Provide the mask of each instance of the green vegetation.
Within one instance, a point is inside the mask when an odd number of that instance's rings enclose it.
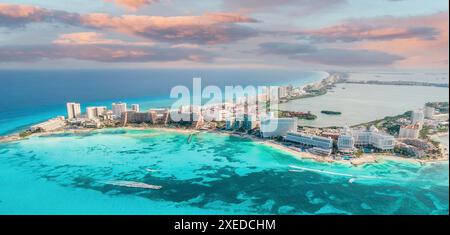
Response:
[[[398,133],[399,127],[396,126],[399,125],[397,122],[398,119],[403,118],[409,118],[411,115],[412,111],[408,111],[404,113],[399,115],[393,116],[388,116],[381,119],[376,120],[365,123],[360,124],[352,126],[353,127],[357,127],[364,126],[369,127],[373,125],[378,128],[381,128],[390,129],[395,132]],[[398,127],[398,131],[397,129]]]
[[[29,130],[25,130],[27,131],[24,131],[20,133],[19,134],[20,137],[23,138],[24,138],[31,135],[32,133],[33,135],[33,132]]]
[[[280,111],[279,113],[279,117],[289,117],[287,118],[293,117],[297,117],[299,119],[310,120],[314,120],[318,117],[310,112],[305,113],[303,112],[284,111]]]
[[[363,151],[360,149],[358,149],[354,154],[354,156],[359,158],[360,157],[363,155]]]
[[[437,132],[449,132],[449,126],[447,125],[439,125],[436,129]]]
[[[428,134],[431,128],[428,126],[423,126],[419,133],[419,137],[422,139],[426,139],[428,138]]]
[[[449,102],[429,102],[424,106],[431,107],[435,108],[438,111],[442,113],[448,113],[449,111]]]

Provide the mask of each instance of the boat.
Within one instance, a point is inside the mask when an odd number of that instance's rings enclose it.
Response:
[[[341,115],[342,113],[338,111],[323,110],[322,109],[321,113],[329,115]]]

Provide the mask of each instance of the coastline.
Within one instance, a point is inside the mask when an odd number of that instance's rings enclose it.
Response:
[[[26,137],[21,137],[15,135],[9,139],[8,138],[0,139],[0,143],[13,142],[23,140],[32,137],[48,136],[67,133],[74,134],[79,134],[93,132],[100,130],[116,129],[137,130],[153,130],[177,133],[179,134],[208,133],[231,136],[243,139],[251,140],[255,143],[264,145],[278,150],[288,154],[300,160],[312,160],[317,162],[330,163],[337,163],[346,164],[355,167],[367,164],[375,164],[381,161],[387,160],[392,161],[400,161],[423,165],[429,163],[441,162],[449,160],[448,156],[438,159],[417,159],[395,156],[396,155],[380,154],[366,154],[360,157],[347,160],[338,160],[331,157],[325,157],[306,152],[301,152],[288,147],[272,140],[266,140],[258,138],[257,137],[245,134],[240,134],[216,130],[205,130],[185,129],[166,127],[138,127],[126,126],[124,127],[118,127],[98,129],[88,129],[86,128],[74,130],[63,130],[39,133],[34,133]]]
[[[252,140],[253,142],[267,146],[281,151],[289,154],[298,159],[303,160],[307,159],[317,161],[315,162],[334,163],[349,164],[354,167],[361,166],[368,164],[375,164],[381,161],[389,160],[390,161],[398,161],[405,162],[422,165],[430,163],[449,161],[448,156],[443,158],[437,159],[418,159],[395,156],[396,155],[376,154],[366,154],[360,157],[347,160],[337,160],[330,157],[324,157],[307,152],[300,152],[290,148],[286,146],[271,140],[265,140],[261,139],[245,134],[241,135],[232,133],[217,131],[205,131],[207,132],[219,134],[232,136],[240,138]]]
[[[208,132],[223,135],[227,135],[245,139],[249,139],[254,142],[260,144],[276,149],[289,154],[298,159],[311,159],[318,162],[351,164],[353,166],[360,166],[366,164],[372,164],[384,160],[405,161],[422,165],[426,163],[435,162],[448,161],[448,146],[444,146],[440,142],[441,149],[443,149],[444,153],[442,158],[434,159],[417,159],[398,156],[391,154],[364,154],[362,157],[352,158],[348,160],[336,159],[330,156],[325,157],[308,152],[301,152],[275,141],[258,138],[254,136],[245,134],[240,134],[228,131],[214,130],[185,129],[176,127],[167,127],[161,126],[153,127],[131,126],[125,126],[123,127],[110,127],[99,129],[84,128],[74,129],[60,130],[45,132],[31,133],[30,135],[22,136],[18,133],[14,133],[6,136],[0,136],[0,143],[19,141],[34,136],[48,136],[67,133],[78,134],[97,131],[99,130],[116,129],[139,130],[153,130],[171,132],[182,134],[191,134],[204,132]],[[336,75],[343,76],[347,73],[324,71],[317,71],[318,73],[322,73],[323,77],[320,79],[301,86],[301,88],[313,85],[322,85],[329,79]],[[429,136],[430,138],[435,139],[449,134],[448,133],[439,133]],[[331,84],[340,83],[335,81]]]

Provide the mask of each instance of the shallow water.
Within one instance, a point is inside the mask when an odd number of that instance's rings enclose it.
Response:
[[[42,137],[33,137],[24,141],[0,144],[0,214],[448,214],[449,192],[448,162],[431,164],[421,167],[417,164],[403,161],[388,161],[356,167],[345,164],[329,164],[297,159],[290,155],[262,144],[234,137],[209,133],[202,133],[194,137],[191,143],[187,143],[188,134],[153,130],[106,129],[85,134],[64,134]],[[131,181],[161,186],[160,190],[123,187],[106,183],[112,181]],[[290,165],[316,170],[292,172]],[[353,183],[349,182],[351,178],[356,178]]]

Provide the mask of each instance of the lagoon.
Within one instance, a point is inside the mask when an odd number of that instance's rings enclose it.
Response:
[[[449,101],[449,88],[431,87],[411,86],[377,85],[355,84],[338,84],[334,88],[325,95],[295,100],[286,103],[280,104],[280,109],[290,111],[300,111],[305,112],[310,111],[317,116],[317,120],[300,120],[298,124],[309,126],[320,127],[354,125],[371,121],[389,116],[398,115],[410,110],[422,108],[426,102],[445,101]],[[328,115],[320,113],[322,110],[330,110],[342,112],[342,115]]]

